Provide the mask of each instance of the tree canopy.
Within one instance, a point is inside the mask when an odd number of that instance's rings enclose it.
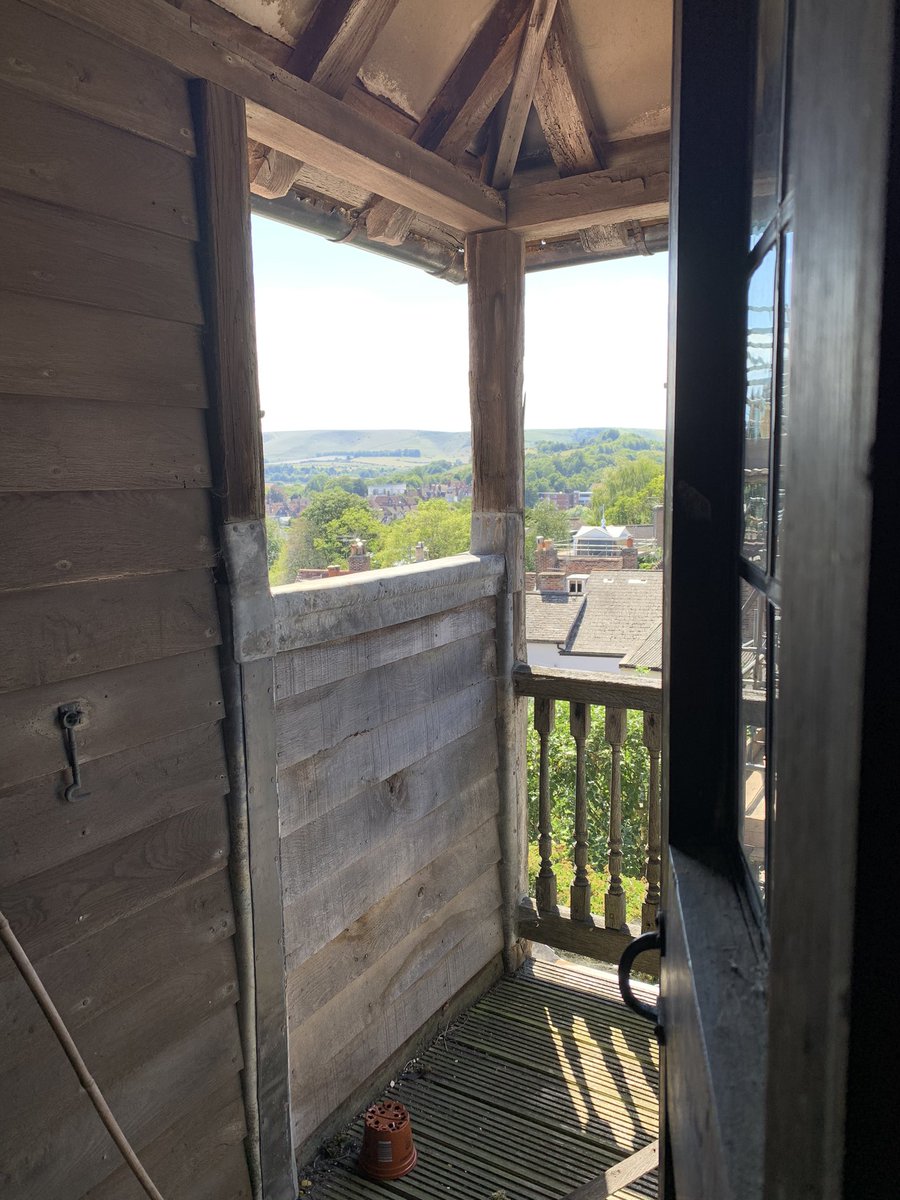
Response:
[[[465,552],[470,546],[471,505],[467,502],[449,502],[443,499],[422,501],[412,512],[383,528],[380,549],[376,557],[376,565],[384,567],[415,560],[415,545],[420,541],[424,543],[430,560]]]

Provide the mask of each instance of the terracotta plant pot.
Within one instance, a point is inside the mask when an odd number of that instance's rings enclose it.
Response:
[[[406,1175],[416,1165],[417,1153],[414,1145],[409,1114],[404,1105],[392,1100],[385,1100],[371,1106],[365,1113],[363,1141],[358,1167],[361,1173],[375,1180],[393,1180]]]

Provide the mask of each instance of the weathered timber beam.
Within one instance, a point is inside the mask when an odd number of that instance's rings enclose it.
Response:
[[[528,10],[528,0],[498,0],[428,109],[412,136],[417,143],[454,162],[458,161],[509,85],[512,78]],[[366,217],[368,237],[391,244],[400,244],[408,232],[415,213],[381,197],[373,205]]]
[[[493,186],[499,189],[508,188],[513,175],[536,87],[545,45],[556,9],[557,0],[533,0],[523,38],[504,121],[500,136],[492,176]]]
[[[342,97],[352,85],[371,47],[396,7],[398,0],[321,0],[286,64],[291,73],[312,83],[333,96]]]
[[[629,929],[608,929],[593,916],[586,920],[572,920],[569,909],[561,906],[552,911],[539,913],[532,900],[523,900],[518,907],[518,932],[521,937],[561,950],[609,963],[617,963],[623,951],[635,938]],[[660,963],[658,951],[649,951],[640,956],[638,970],[658,978]]]
[[[587,99],[581,72],[574,56],[575,40],[571,28],[568,0],[560,0],[545,46],[533,102],[552,157],[562,177],[603,169],[605,165]]]
[[[656,1139],[633,1154],[613,1166],[594,1179],[569,1193],[563,1200],[607,1200],[658,1167],[660,1141]]]
[[[590,704],[605,705],[643,711],[660,712],[662,700],[661,684],[658,678],[626,677],[620,674],[579,671],[555,668],[533,667],[518,662],[513,671],[513,684],[518,695]]]
[[[246,98],[248,133],[258,141],[349,182],[402,204],[463,232],[503,228],[506,204],[497,192],[472,179],[440,157],[352,110],[312,85],[272,65],[247,49],[226,45],[187,14],[173,8],[163,0],[133,0],[126,6],[111,5],[104,0],[25,0],[34,7],[165,60],[187,76],[207,79]]]
[[[507,195],[507,228],[521,233],[530,238],[562,236],[595,225],[612,225],[631,220],[658,220],[667,218],[669,207],[669,161],[655,163],[615,172],[596,172],[510,189]]]

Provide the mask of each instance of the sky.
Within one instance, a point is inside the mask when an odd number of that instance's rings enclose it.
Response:
[[[424,271],[254,215],[253,244],[259,365],[264,431],[322,429],[420,429],[457,431],[469,429],[466,289],[429,276]],[[667,254],[532,273],[526,279],[525,340],[525,424],[528,429],[612,426],[661,429],[665,422]]]

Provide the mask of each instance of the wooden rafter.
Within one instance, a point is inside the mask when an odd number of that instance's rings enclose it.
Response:
[[[353,84],[373,44],[396,7],[398,0],[321,0],[287,62],[288,71],[341,99]]]
[[[458,162],[508,86],[512,78],[527,16],[528,0],[498,0],[460,59],[413,134],[414,142],[454,162]],[[368,237],[393,244],[402,243],[416,214],[382,198],[374,202],[366,218]]]
[[[510,186],[538,80],[544,48],[557,5],[557,0],[532,0],[528,21],[525,29],[504,123],[500,134],[492,181],[494,187],[502,190]]]
[[[188,77],[203,77],[246,98],[249,136],[359,187],[386,196],[462,232],[504,227],[505,205],[503,198],[449,163],[307,83],[279,69],[244,47],[228,45],[190,17],[162,0],[130,0],[128,7],[101,0],[26,0],[31,6],[60,16],[79,27],[95,30],[119,43],[165,59]]]
[[[604,169],[605,163],[588,103],[581,71],[575,57],[576,42],[571,27],[568,0],[558,0],[558,7],[547,40],[534,95],[534,105],[552,157],[561,177]]]

